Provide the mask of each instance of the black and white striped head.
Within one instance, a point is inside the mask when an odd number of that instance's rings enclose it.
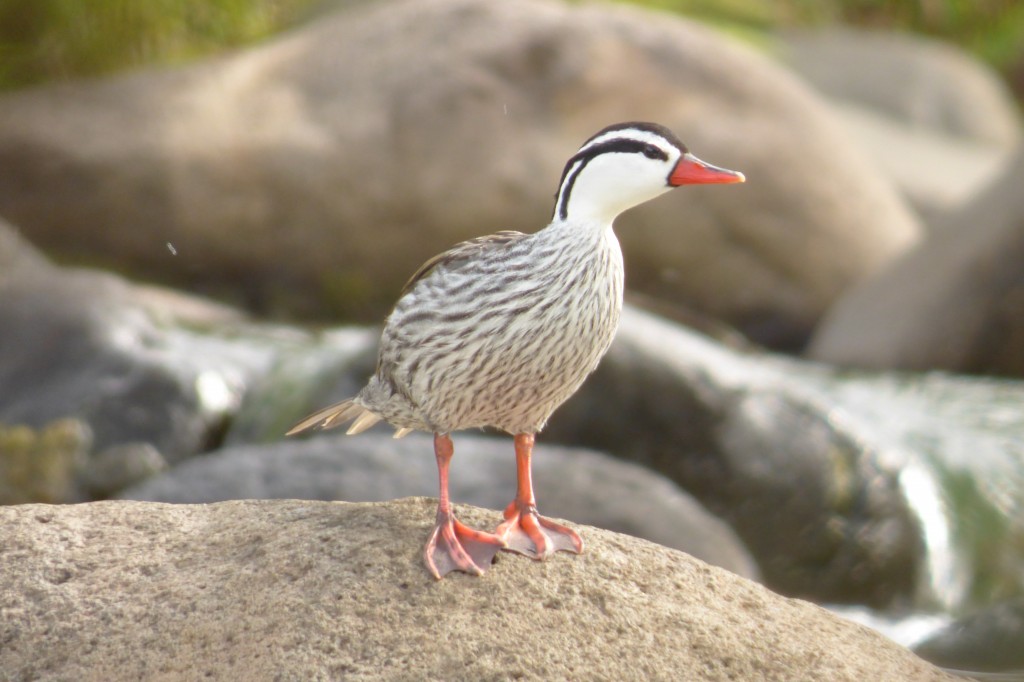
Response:
[[[553,220],[592,220],[609,223],[622,212],[656,197],[674,187],[686,184],[709,184],[745,182],[743,174],[710,165],[693,156],[682,142],[667,128],[653,123],[629,122],[612,125],[592,136],[566,164],[555,200]]]

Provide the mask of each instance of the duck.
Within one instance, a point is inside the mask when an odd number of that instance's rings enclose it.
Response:
[[[609,125],[588,138],[566,162],[558,185],[550,224],[535,232],[501,231],[465,241],[426,261],[407,281],[383,327],[375,372],[357,395],[317,411],[292,426],[287,435],[348,425],[347,434],[359,434],[382,420],[394,427],[396,439],[416,430],[431,433],[440,486],[435,522],[422,554],[428,572],[438,580],[453,571],[481,576],[503,549],[542,561],[558,551],[583,553],[584,541],[575,531],[539,514],[532,483],[532,457],[536,438],[555,410],[577,391],[606,353],[617,331],[623,301],[624,263],[612,222],[623,212],[683,185],[743,183],[745,175],[701,161],[667,128],[656,123],[632,121]],[[512,435],[518,486],[497,527],[492,533],[469,528],[455,517],[449,495],[449,469],[455,452],[451,433],[471,429],[493,429]]]

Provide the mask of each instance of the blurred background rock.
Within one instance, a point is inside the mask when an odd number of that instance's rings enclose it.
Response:
[[[287,425],[310,409],[353,393],[373,366],[376,325],[415,266],[456,241],[498,229],[533,230],[546,223],[560,166],[590,133],[613,120],[650,119],[669,125],[702,157],[746,172],[749,183],[726,194],[707,187],[678,192],[620,219],[630,303],[619,338],[598,372],[553,420],[538,446],[572,518],[652,538],[754,578],[783,593],[836,605],[909,645],[936,635],[919,650],[947,667],[1002,671],[1022,668],[1019,617],[1024,581],[1024,163],[1020,103],[1024,93],[1024,5],[1013,0],[824,0],[654,0],[613,4],[455,0],[178,0],[171,2],[0,0],[0,503],[75,502],[116,496],[191,503],[243,496],[359,499],[431,493],[430,448],[420,439],[279,441]],[[512,454],[486,438],[465,437],[455,447],[478,472],[453,483],[467,502],[501,508],[500,472],[512,472]],[[986,659],[985,641],[1002,642]]]

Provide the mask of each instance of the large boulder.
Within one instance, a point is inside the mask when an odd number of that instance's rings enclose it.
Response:
[[[670,126],[703,158],[747,173],[746,187],[687,189],[630,213],[620,224],[632,287],[724,318],[762,342],[800,346],[816,319],[838,294],[916,241],[918,226],[903,204],[807,88],[770,60],[692,22],[630,8],[529,0],[509,4],[470,0],[399,0],[355,5],[253,49],[178,70],[141,72],[100,81],[33,90],[0,97],[0,208],[47,250],[116,264],[133,272],[231,296],[252,309],[315,315],[347,314],[378,320],[405,280],[423,260],[459,240],[501,229],[536,230],[547,223],[561,167],[583,140],[607,123],[648,118]]]
[[[824,29],[787,31],[780,36],[781,52],[787,64],[828,98],[851,135],[927,220],[963,203],[998,176],[1022,135],[1020,113],[1012,94],[994,70],[955,46],[922,37],[900,33],[832,27]]]
[[[967,53],[950,44],[912,34],[833,26],[817,30],[792,30],[781,34],[786,62],[830,99],[856,104],[906,122],[917,128],[925,128],[954,137],[1010,147],[1021,139],[1021,121],[1011,92],[994,71]]]
[[[829,312],[814,335],[807,354],[814,359],[847,366],[912,370],[942,370],[1024,377],[1024,241],[1024,148],[1019,148],[1010,170],[966,206],[945,216],[935,233],[924,243],[845,295]]]
[[[412,499],[385,504],[349,504],[300,501],[240,502],[190,506],[119,502],[57,507],[29,505],[0,508],[0,606],[0,668],[15,679],[379,679],[556,679],[831,680],[943,680],[952,679],[881,635],[804,602],[779,597],[760,586],[669,549],[606,531],[585,529],[589,544],[582,557],[559,555],[543,563],[504,553],[481,579],[455,574],[438,583],[421,566],[421,544],[433,519],[433,501]],[[471,526],[489,525],[498,515],[469,508],[459,511]]]

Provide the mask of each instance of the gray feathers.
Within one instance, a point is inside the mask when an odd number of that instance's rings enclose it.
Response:
[[[668,190],[668,178],[685,149],[670,131],[652,124],[636,123],[610,126],[589,139],[567,163],[558,192],[553,223],[533,235],[506,231],[464,242],[427,261],[405,285],[382,333],[376,373],[356,397],[313,414],[295,426],[289,434],[313,428],[331,428],[352,420],[348,433],[358,433],[382,419],[396,427],[396,438],[416,429],[441,433],[470,428],[493,427],[515,434],[537,432],[595,368],[613,340],[621,311],[624,273],[620,248],[611,226],[615,216]]]

